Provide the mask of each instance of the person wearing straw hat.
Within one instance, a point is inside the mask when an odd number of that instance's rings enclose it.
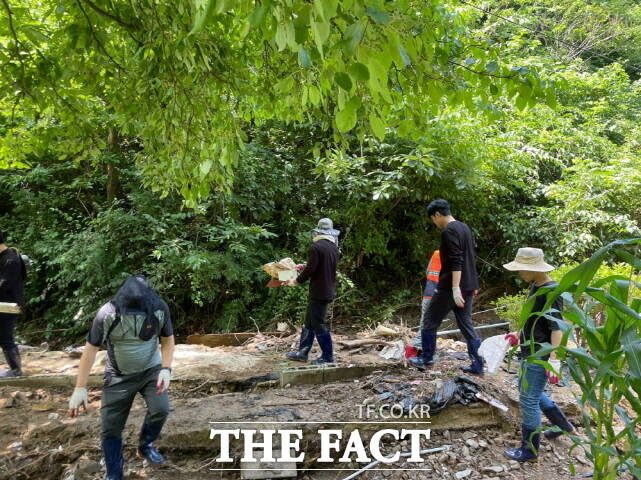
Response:
[[[316,228],[312,230],[312,244],[309,249],[308,262],[296,279],[289,282],[287,286],[297,286],[310,279],[308,307],[306,315],[305,326],[302,328],[298,351],[289,352],[286,356],[289,360],[307,362],[309,352],[316,337],[323,355],[311,363],[316,365],[334,362],[333,347],[330,331],[326,321],[328,306],[334,300],[336,288],[336,273],[339,256],[338,243],[339,230],[334,230],[332,220],[328,218],[321,218]]]
[[[509,271],[517,271],[522,279],[530,284],[529,297],[536,296],[530,315],[519,335],[512,333],[507,334],[506,338],[512,346],[521,345],[522,362],[519,382],[520,402],[522,413],[522,442],[520,447],[506,451],[504,455],[510,459],[522,462],[537,460],[540,443],[541,412],[559,429],[559,431],[547,430],[544,435],[548,439],[558,438],[564,432],[573,432],[573,427],[560,409],[544,392],[548,380],[553,384],[559,382],[560,362],[554,353],[539,358],[549,362],[554,371],[547,370],[543,365],[527,362],[526,358],[542,348],[542,344],[548,343],[555,347],[560,345],[562,335],[559,324],[562,320],[561,313],[564,305],[561,296],[555,299],[551,310],[544,315],[540,314],[547,302],[547,292],[558,285],[548,274],[554,267],[546,263],[542,249],[526,247],[518,250],[515,260],[502,266]]]

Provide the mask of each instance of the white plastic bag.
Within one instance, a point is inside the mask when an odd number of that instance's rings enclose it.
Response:
[[[392,359],[397,360],[401,359],[403,356],[405,346],[403,340],[399,340],[390,345],[386,346],[379,354],[380,357],[390,360]]]
[[[479,348],[478,352],[485,360],[487,364],[488,373],[496,373],[506,354],[510,348],[510,344],[508,340],[505,339],[505,334],[500,334],[502,335],[493,336],[484,340]]]

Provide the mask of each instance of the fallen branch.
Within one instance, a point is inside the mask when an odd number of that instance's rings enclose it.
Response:
[[[363,339],[361,340],[337,340],[336,343],[344,346],[348,348],[355,348],[364,346],[369,345],[378,345],[391,346],[395,345],[394,342],[390,342],[382,340],[372,339]]]

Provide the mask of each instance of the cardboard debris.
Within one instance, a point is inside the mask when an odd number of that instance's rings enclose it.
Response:
[[[21,311],[20,307],[15,303],[0,302],[0,313],[2,313],[19,314]]]
[[[293,270],[296,271],[296,263],[290,258],[285,258],[281,260],[276,262],[271,262],[262,266],[263,270],[272,277],[279,280],[279,271],[289,271]]]

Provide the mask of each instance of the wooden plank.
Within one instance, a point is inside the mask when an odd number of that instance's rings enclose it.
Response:
[[[187,337],[186,344],[199,344],[211,347],[226,346],[239,346],[258,335],[257,333],[231,333],[229,334],[213,334],[191,335]],[[266,332],[262,334],[267,337],[271,336],[276,337],[281,337],[285,334],[282,332]]]

